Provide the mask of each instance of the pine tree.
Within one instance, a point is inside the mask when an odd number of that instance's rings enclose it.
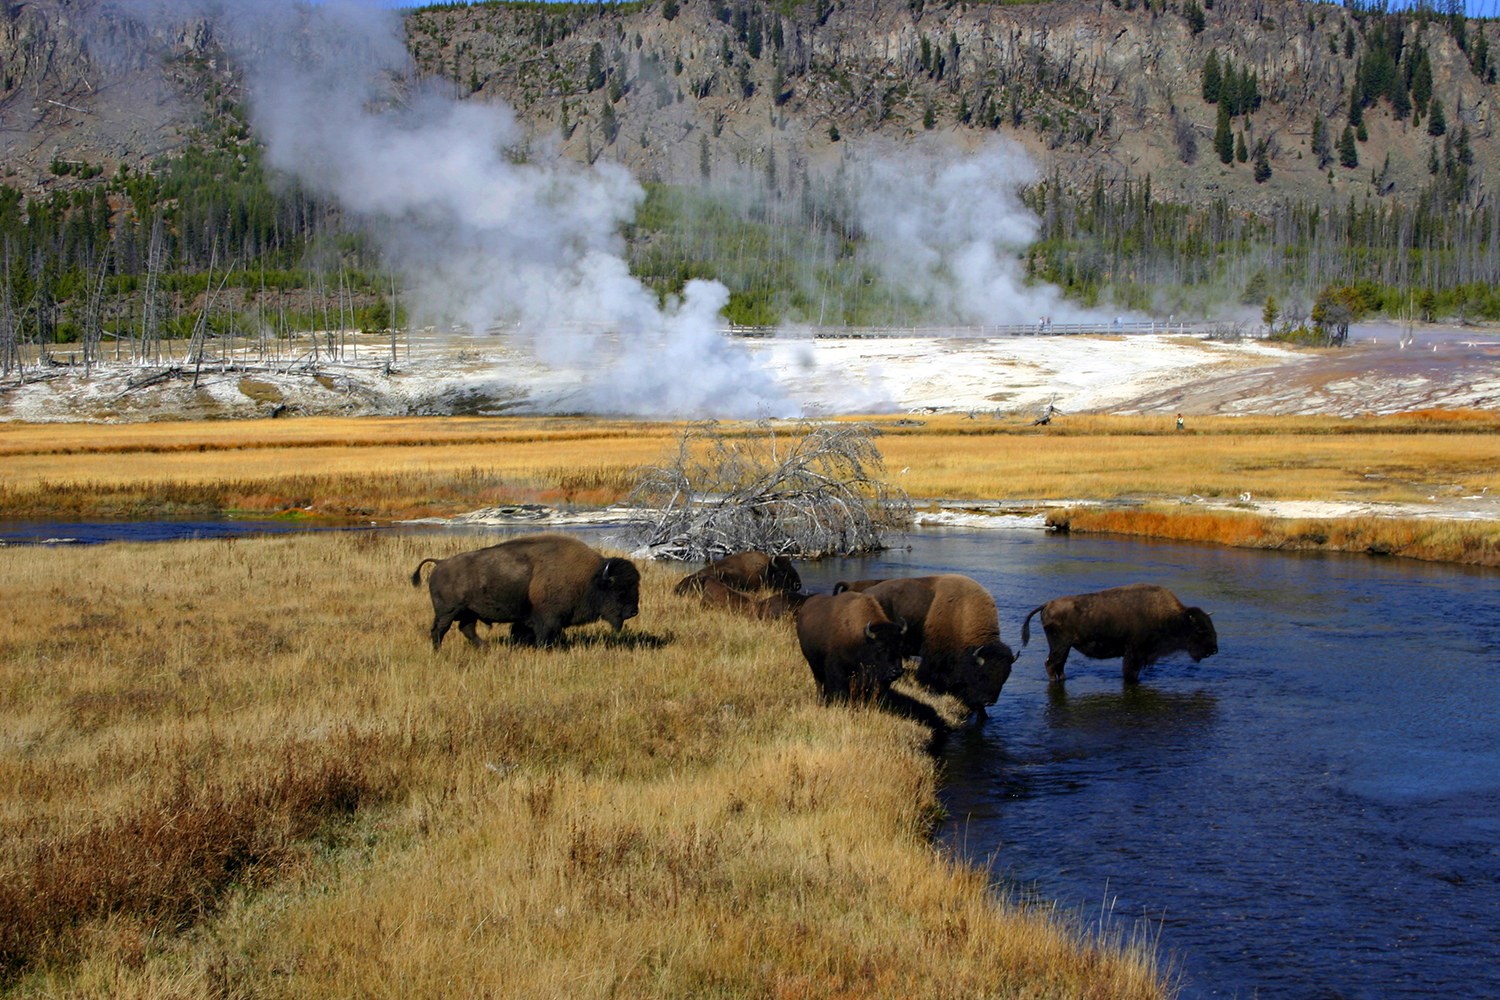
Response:
[[[1205,16],[1202,9],[1195,0],[1188,0],[1183,6],[1181,12],[1189,27],[1192,35],[1196,36],[1205,29]]]
[[[679,11],[679,6],[676,0],[664,0],[662,8],[662,16],[668,21],[674,20]]]
[[[1342,166],[1351,169],[1357,167],[1359,162],[1354,130],[1347,125],[1338,144],[1339,159]]]
[[[1331,147],[1328,134],[1328,128],[1320,114],[1313,119],[1311,142],[1312,150],[1317,159],[1318,169],[1323,170],[1332,159]]]
[[[1238,135],[1235,151],[1235,157],[1240,163],[1244,163],[1248,161],[1248,151],[1243,130]]]
[[[1447,130],[1445,117],[1442,108],[1441,102],[1434,96],[1430,105],[1427,130],[1429,135],[1436,136],[1444,135]]]
[[[1359,127],[1363,121],[1363,108],[1360,96],[1359,85],[1356,81],[1350,95],[1349,102],[1348,119],[1351,126]]]
[[[1212,50],[1205,61],[1202,76],[1202,94],[1204,101],[1210,104],[1216,104],[1220,101],[1222,82],[1222,72],[1216,50]]]
[[[1253,173],[1254,179],[1257,183],[1265,183],[1272,175],[1272,169],[1269,163],[1269,156],[1267,147],[1265,142],[1261,142],[1257,148]]]
[[[602,62],[602,49],[599,43],[594,43],[589,54],[586,87],[589,92],[599,89],[604,83],[604,72]]]
[[[1214,146],[1221,162],[1225,164],[1232,164],[1234,149],[1231,127],[1231,120],[1227,103],[1220,102],[1214,141]]]

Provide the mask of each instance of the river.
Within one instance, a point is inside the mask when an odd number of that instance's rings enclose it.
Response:
[[[1016,646],[1025,613],[1049,598],[1138,581],[1159,583],[1214,614],[1221,652],[1197,664],[1180,654],[1147,669],[1138,688],[1124,689],[1118,662],[1070,658],[1065,692],[1048,690],[1043,663],[1047,642],[1038,627],[987,721],[957,733],[944,750],[946,823],[940,837],[1024,898],[1059,901],[1089,922],[1102,913],[1120,930],[1144,920],[1181,977],[1182,997],[1303,998],[1491,997],[1500,995],[1500,582],[1494,571],[1368,557],[1258,552],[1171,543],[1004,532],[912,536],[909,549],[804,569],[809,589],[824,589],[838,578],[961,572],[982,582],[997,599],[1004,639]]]
[[[1214,614],[1221,652],[1197,665],[1180,654],[1146,670],[1138,688],[1122,686],[1119,661],[1069,660],[1066,690],[1049,690],[1043,666],[1046,644],[1039,626],[987,720],[954,733],[943,750],[945,823],[939,837],[1021,898],[1062,903],[1086,925],[1099,921],[1124,932],[1143,925],[1177,972],[1184,1000],[1215,997],[1351,1000],[1500,995],[1500,572],[1361,556],[1280,553],[1023,531],[935,532],[907,535],[902,547],[871,557],[801,565],[805,587],[826,592],[838,579],[959,572],[981,581],[998,601],[1004,639],[1015,647],[1025,613],[1049,598],[1139,581],[1159,583]],[[127,528],[54,523],[0,529],[0,539],[189,537],[262,530],[245,522],[173,522]],[[273,521],[264,530],[305,530],[306,526]],[[611,531],[579,532],[603,544]]]

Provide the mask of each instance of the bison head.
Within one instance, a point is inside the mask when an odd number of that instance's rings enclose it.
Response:
[[[1218,652],[1217,634],[1209,614],[1196,606],[1184,610],[1184,618],[1188,632],[1187,651],[1193,660],[1197,662]]]
[[[622,628],[624,622],[638,615],[640,574],[633,564],[627,558],[606,558],[592,581],[593,603],[600,617],[618,631]]]
[[[790,557],[782,555],[773,557],[766,571],[766,581],[769,588],[789,593],[795,593],[801,590],[801,583],[800,576],[793,566]]]
[[[1007,644],[997,639],[969,650],[965,655],[957,689],[951,692],[957,697],[972,711],[980,711],[997,700],[1004,684],[1008,679],[1016,656]]]
[[[866,649],[859,658],[862,670],[861,686],[871,693],[883,693],[902,672],[902,655],[903,639],[907,629],[906,621],[873,621],[865,624]]]

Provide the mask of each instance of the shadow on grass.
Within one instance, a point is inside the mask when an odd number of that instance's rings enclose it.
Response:
[[[624,630],[620,632],[593,632],[569,637],[560,648],[590,648],[631,650],[644,649],[661,649],[675,642],[675,635],[669,631],[660,634],[644,631]]]

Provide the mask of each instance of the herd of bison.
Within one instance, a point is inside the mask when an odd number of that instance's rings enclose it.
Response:
[[[751,551],[727,556],[682,579],[674,590],[680,596],[700,595],[703,606],[725,608],[766,620],[794,615],[799,643],[823,699],[889,700],[906,658],[917,657],[916,680],[932,691],[954,696],[975,714],[996,701],[1017,656],[1000,638],[998,611],[991,595],[973,579],[957,574],[837,583],[830,594],[806,594],[790,558]],[[547,646],[558,642],[564,628],[604,620],[617,631],[639,611],[639,572],[629,559],[603,556],[578,539],[558,534],[537,534],[438,560],[424,559],[410,577],[419,587],[422,567],[433,562],[428,587],[435,613],[430,636],[436,651],[454,622],[470,642],[479,647],[475,624],[509,623],[514,642]],[[1208,612],[1183,605],[1169,590],[1153,584],[1134,584],[1094,593],[1056,598],[1030,611],[1022,625],[1022,646],[1029,641],[1031,617],[1038,614],[1049,644],[1046,667],[1050,682],[1061,683],[1070,650],[1098,659],[1121,657],[1124,681],[1135,684],[1143,667],[1172,652],[1185,651],[1196,661],[1217,652],[1217,636]]]

